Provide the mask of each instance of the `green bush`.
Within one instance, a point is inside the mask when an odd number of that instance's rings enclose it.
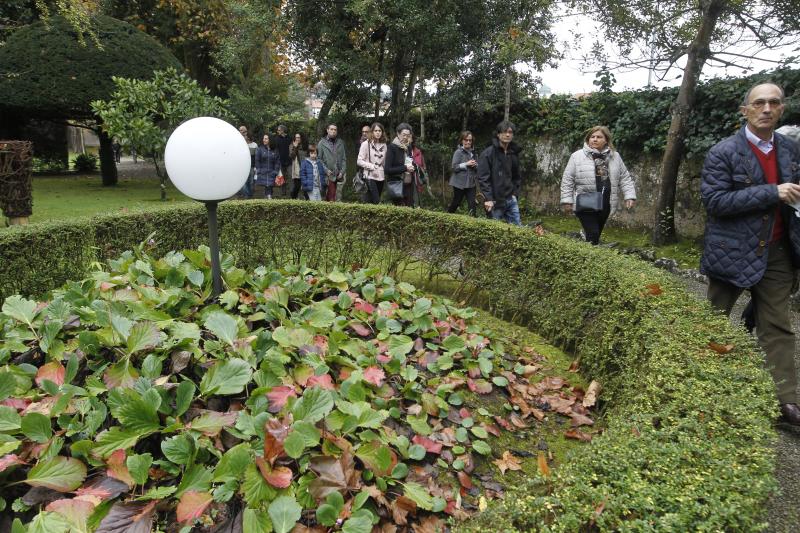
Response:
[[[78,154],[72,161],[72,166],[75,171],[84,173],[89,172],[94,172],[97,168],[99,159],[96,155],[90,154]]]
[[[558,468],[556,481],[533,479],[462,529],[575,531],[585,529],[644,531],[756,531],[764,528],[763,504],[773,489],[772,420],[776,414],[773,386],[752,340],[687,292],[667,274],[631,258],[552,235],[537,236],[533,231],[484,220],[392,207],[288,202],[230,202],[220,207],[221,245],[243,269],[264,263],[301,263],[324,270],[370,264],[397,278],[425,279],[428,288],[527,326],[577,355],[583,375],[602,382],[607,432]],[[69,279],[81,279],[91,264],[119,254],[155,230],[154,254],[198,245],[206,240],[205,214],[201,205],[8,230],[0,235],[0,297],[16,293],[40,295]],[[728,354],[716,353],[710,343],[735,346]]]

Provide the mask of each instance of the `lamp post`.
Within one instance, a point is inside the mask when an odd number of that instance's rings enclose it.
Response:
[[[250,152],[245,140],[235,127],[220,119],[209,117],[199,117],[184,122],[172,133],[167,143],[164,156],[165,166],[170,179],[179,191],[191,198],[203,202],[208,210],[209,235],[212,272],[212,296],[217,297],[222,291],[222,282],[217,219],[217,206],[219,202],[231,197],[239,191],[247,179],[250,171]]]

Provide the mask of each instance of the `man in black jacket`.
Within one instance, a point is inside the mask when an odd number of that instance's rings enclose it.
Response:
[[[284,185],[275,188],[276,197],[279,191],[281,197],[288,198],[285,182],[287,180],[291,181],[291,172],[290,141],[287,134],[288,130],[287,126],[280,124],[277,129],[277,135],[274,140],[275,146],[278,152],[282,174],[284,178]]]
[[[522,182],[519,167],[519,147],[513,141],[515,126],[511,121],[501,121],[496,128],[496,136],[493,140],[493,144],[484,150],[481,154],[478,161],[478,184],[485,199],[484,207],[495,220],[504,220],[510,224],[521,225],[520,215],[517,198]]]

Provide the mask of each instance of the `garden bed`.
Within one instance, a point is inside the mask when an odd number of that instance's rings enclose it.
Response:
[[[479,305],[492,314],[526,326],[577,356],[583,377],[603,384],[605,432],[582,451],[573,454],[549,480],[535,478],[461,528],[467,529],[524,530],[547,528],[562,531],[596,528],[603,530],[758,530],[764,528],[763,503],[774,488],[771,422],[776,415],[773,386],[752,340],[686,292],[667,275],[637,260],[558,237],[487,221],[407,209],[294,202],[230,202],[220,208],[222,246],[245,269],[261,264],[302,264],[328,272],[371,266],[400,280],[408,278],[429,291],[447,293],[454,301]],[[0,295],[18,293],[39,295],[69,279],[81,279],[96,261],[115,256],[154,231],[155,254],[199,245],[206,240],[205,212],[198,206],[4,231],[0,236]]]

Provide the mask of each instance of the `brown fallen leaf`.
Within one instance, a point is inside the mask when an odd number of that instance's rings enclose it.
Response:
[[[590,442],[592,439],[592,435],[581,431],[577,429],[570,429],[565,432],[565,437],[586,442]]]
[[[503,475],[508,470],[518,471],[522,469],[521,465],[521,461],[507,450],[503,454],[501,458],[494,461],[493,462],[500,470]]]
[[[471,479],[469,475],[462,471],[463,472],[458,472],[457,476],[460,484],[466,489],[472,488],[473,486]]]
[[[412,525],[413,533],[442,533],[444,530],[445,521],[433,515],[428,515],[419,522]]]
[[[598,381],[593,380],[586,391],[582,403],[584,407],[591,407],[595,405],[599,394],[601,390],[601,386]]]
[[[544,477],[549,477],[550,473],[550,469],[548,464],[546,455],[544,451],[540,450],[538,453],[538,458],[537,460],[539,473]]]
[[[727,354],[731,352],[736,346],[732,344],[724,344],[724,345],[713,342],[709,342],[708,348],[720,354]]]
[[[417,506],[415,502],[409,498],[401,495],[390,503],[390,507],[394,523],[398,525],[406,525],[408,521],[407,517],[410,512],[413,516],[416,512]]]
[[[578,361],[577,359],[573,361],[568,369],[568,372],[575,373],[579,372],[579,359]]]
[[[660,285],[656,283],[652,283],[654,284],[650,284],[646,285],[646,290],[645,295],[656,296],[660,295],[664,292]]]
[[[583,425],[593,425],[594,421],[590,418],[588,416],[577,413],[573,413],[571,416],[571,426],[576,427]]]

